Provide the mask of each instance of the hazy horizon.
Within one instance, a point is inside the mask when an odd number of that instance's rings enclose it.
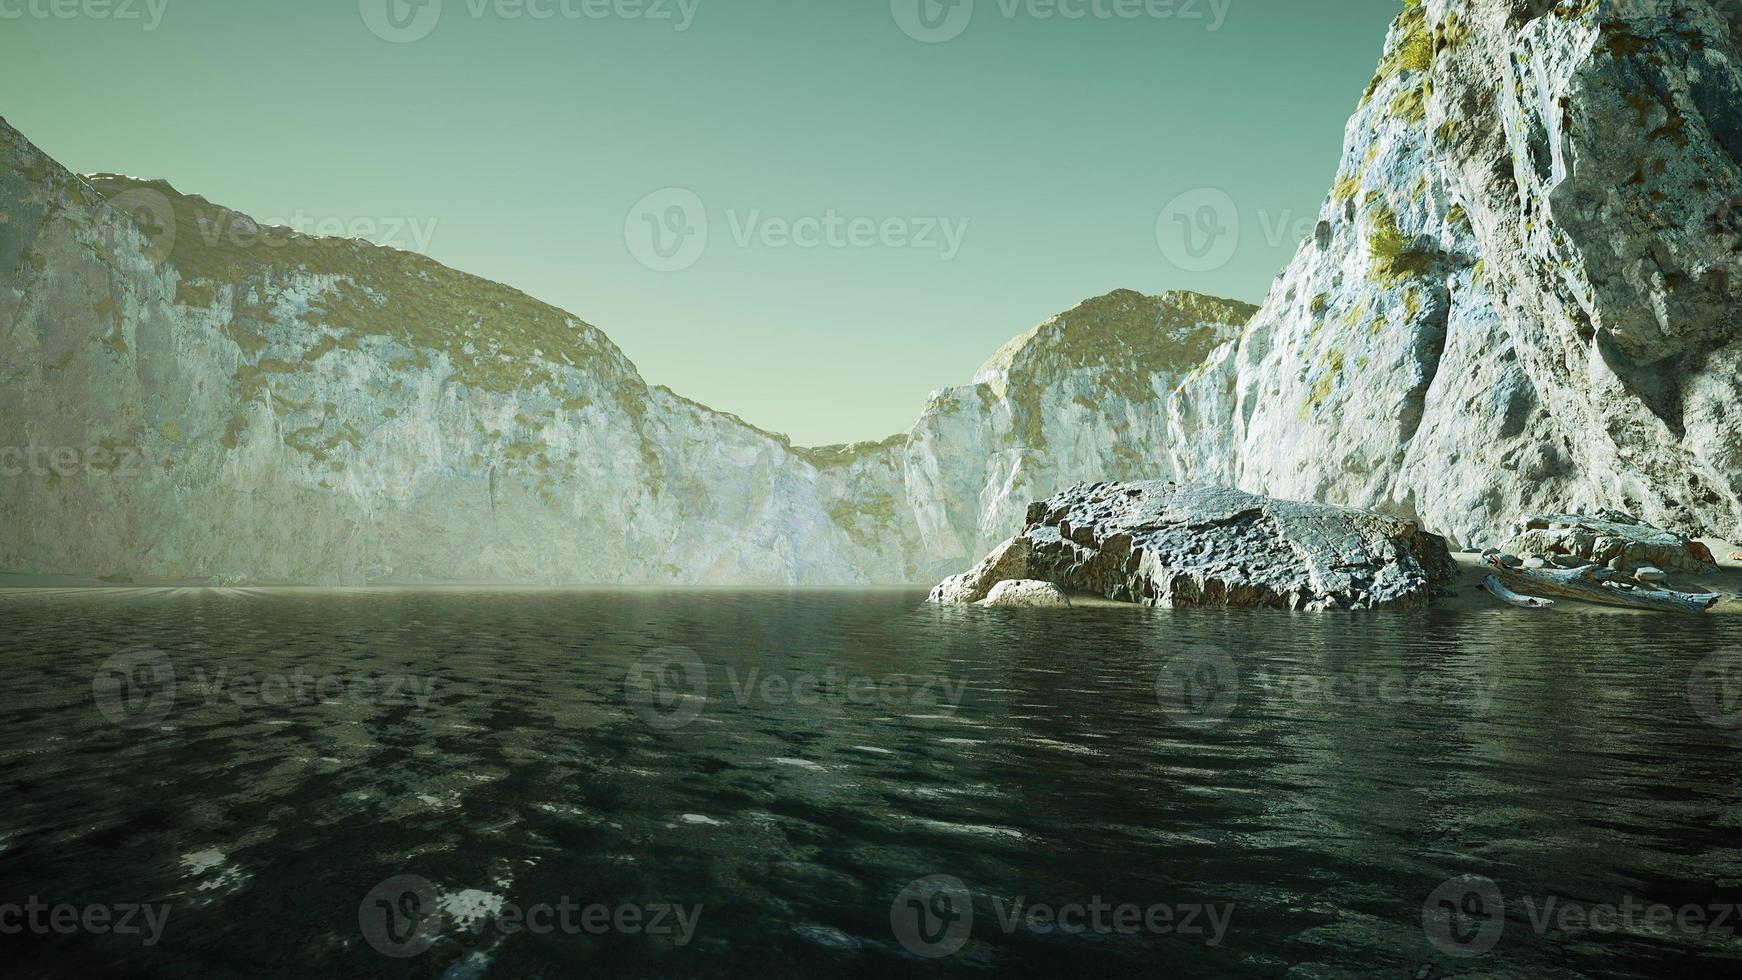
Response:
[[[1372,69],[1397,0],[1362,0],[1323,10],[1277,0],[980,0],[950,7],[931,0],[717,7],[704,0],[390,0],[305,9],[196,0],[136,0],[55,17],[52,5],[17,2],[0,11],[0,78],[10,96],[1,115],[71,170],[154,177],[267,222],[373,239],[515,287],[601,327],[653,382],[809,446],[881,438],[909,428],[934,388],[963,383],[1000,344],[1036,323],[1110,289],[1189,290],[1259,303],[1330,187],[1346,119]],[[1232,207],[1239,237],[1164,248],[1173,219],[1212,234]]]

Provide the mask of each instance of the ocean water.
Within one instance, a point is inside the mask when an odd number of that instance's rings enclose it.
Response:
[[[1742,626],[1729,617],[1538,616],[1512,611],[1347,615],[1106,609],[1049,612],[930,608],[917,593],[116,590],[0,592],[0,973],[10,976],[815,977],[819,976],[1634,977],[1735,972],[1742,958],[1733,907],[1742,900]]]

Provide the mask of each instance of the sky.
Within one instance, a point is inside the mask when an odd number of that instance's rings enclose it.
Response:
[[[912,425],[933,389],[964,383],[1005,340],[1085,299],[1116,289],[1186,289],[1258,303],[1307,232],[1334,177],[1344,126],[1373,70],[1396,0],[435,0],[0,0],[0,115],[71,170],[156,177],[267,222],[370,238],[518,288],[602,328],[653,382],[809,446],[887,437]]]

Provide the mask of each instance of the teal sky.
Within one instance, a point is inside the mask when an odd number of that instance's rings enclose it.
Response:
[[[341,227],[523,289],[604,329],[654,382],[810,445],[884,437],[911,425],[932,389],[963,382],[1006,339],[1085,298],[1125,286],[1147,292],[1184,288],[1258,302],[1292,252],[1332,181],[1344,125],[1374,67],[1395,0],[980,0],[953,39],[921,44],[898,25],[918,0],[682,0],[563,0],[426,0],[427,37],[393,44],[370,30],[362,8],[388,0],[0,0],[0,114],[69,168],[157,177],[260,218]],[[1200,262],[1158,246],[1158,216],[1179,194],[1207,187],[1225,191],[1239,219],[1239,248]],[[661,259],[646,236],[690,229],[700,201],[707,244]],[[806,241],[833,216],[836,230],[808,249],[785,240],[786,222]],[[1054,8],[1088,12],[1079,19],[1041,16]]]

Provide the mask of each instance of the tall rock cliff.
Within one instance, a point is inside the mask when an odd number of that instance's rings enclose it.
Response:
[[[734,584],[855,584],[923,581],[983,550],[1034,500],[1081,479],[1145,474],[1144,455],[1164,428],[1166,393],[1212,348],[1235,337],[1254,308],[1182,294],[1157,298],[1118,293],[1056,318],[1000,353],[972,386],[939,394],[913,433],[871,446],[806,449],[647,383],[598,329],[509,288],[451,270],[420,256],[346,239],[320,239],[272,228],[160,182],[72,175],[0,123],[0,571],[149,581]]]
[[[1313,238],[1304,243],[1241,340],[1213,354],[1205,370],[1173,397],[1171,447],[1178,470],[1273,495],[1376,507],[1414,517],[1466,543],[1494,540],[1508,520],[1526,512],[1616,507],[1683,531],[1737,536],[1742,525],[1742,84],[1742,5],[1701,0],[1411,0],[1390,33],[1382,63],[1348,128],[1341,167]]]

